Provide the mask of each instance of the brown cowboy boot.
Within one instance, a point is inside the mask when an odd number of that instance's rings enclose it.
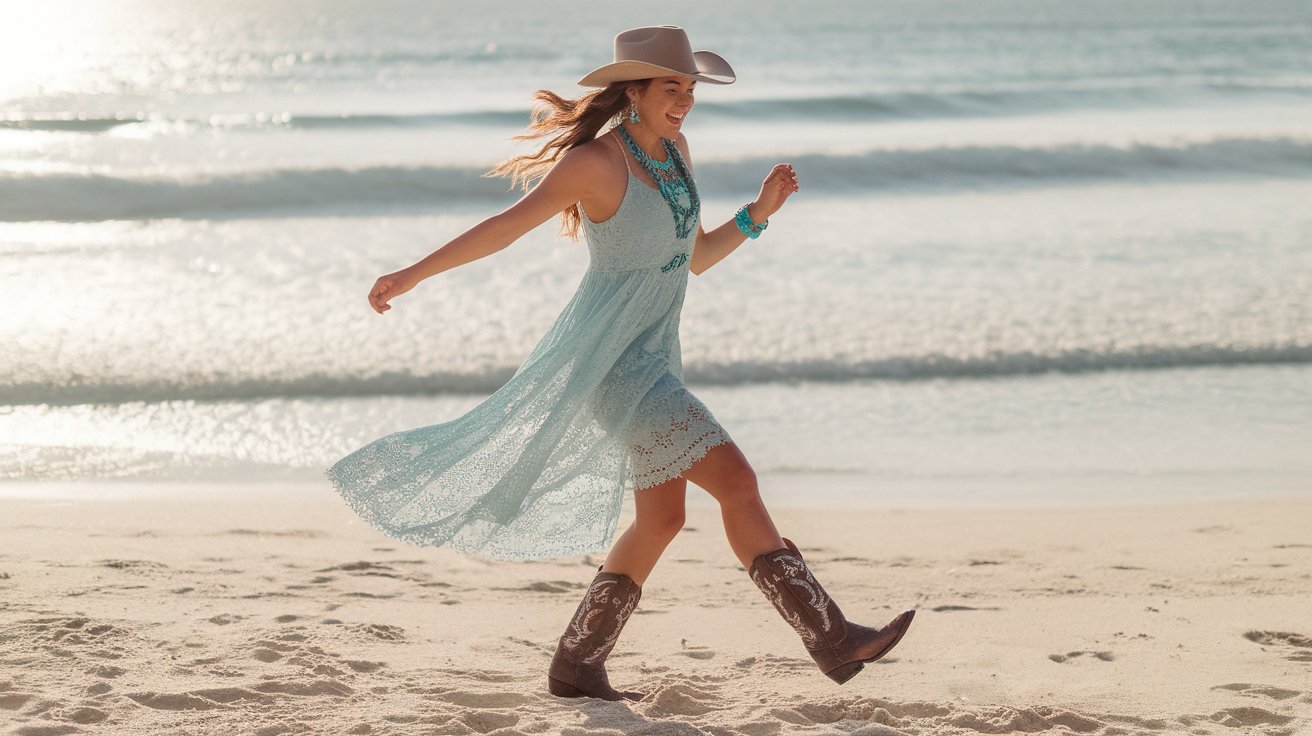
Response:
[[[640,700],[646,693],[614,690],[609,683],[603,663],[614,645],[622,628],[638,603],[642,588],[628,575],[600,572],[603,566],[598,566],[598,572],[585,594],[565,632],[561,637],[549,668],[549,692],[560,697],[594,697],[612,701],[621,699]]]
[[[846,620],[838,606],[816,581],[797,548],[790,539],[782,538],[787,547],[759,555],[753,561],[749,574],[786,621],[797,631],[807,649],[824,674],[841,685],[863,669],[864,663],[878,660],[890,651],[899,641],[908,628],[915,613],[914,609],[902,612],[882,629],[873,629]]]

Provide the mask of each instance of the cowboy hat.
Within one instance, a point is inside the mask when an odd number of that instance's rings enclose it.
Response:
[[[725,59],[709,50],[692,51],[685,30],[678,26],[664,25],[630,29],[616,35],[614,41],[614,62],[594,69],[578,81],[581,86],[604,87],[613,82],[634,80],[671,75],[680,75],[715,84],[732,84],[736,78],[734,71]]]

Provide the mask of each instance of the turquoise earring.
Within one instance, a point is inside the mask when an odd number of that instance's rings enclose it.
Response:
[[[636,105],[635,101],[631,100],[629,110],[629,121],[636,124],[640,122],[640,118],[638,114],[636,109]]]

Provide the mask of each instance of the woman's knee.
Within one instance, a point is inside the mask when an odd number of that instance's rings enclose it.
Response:
[[[732,505],[759,504],[761,500],[755,472],[748,468],[723,479],[716,487],[706,489],[721,506]]]
[[[685,525],[686,480],[680,477],[650,488],[637,490],[635,498],[637,511],[635,523],[641,533],[650,537],[662,539],[668,543]]]
[[[760,502],[759,489],[756,473],[740,450],[732,442],[711,449],[703,459],[686,473],[685,477],[703,488],[723,506]]]
[[[636,522],[641,532],[653,538],[661,539],[667,542],[673,539],[684,526],[686,521],[684,511],[682,507],[675,510],[671,510],[637,519]]]

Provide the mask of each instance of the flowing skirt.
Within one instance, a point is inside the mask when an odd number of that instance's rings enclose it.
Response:
[[[625,495],[679,476],[712,447],[732,440],[702,402],[683,386],[678,327],[686,280],[665,278],[655,270],[597,271],[589,269],[571,301],[511,379],[472,410],[452,421],[391,433],[357,449],[324,472],[355,513],[389,536],[414,545],[449,546],[467,554],[492,559],[539,559],[600,552],[612,541]]]

